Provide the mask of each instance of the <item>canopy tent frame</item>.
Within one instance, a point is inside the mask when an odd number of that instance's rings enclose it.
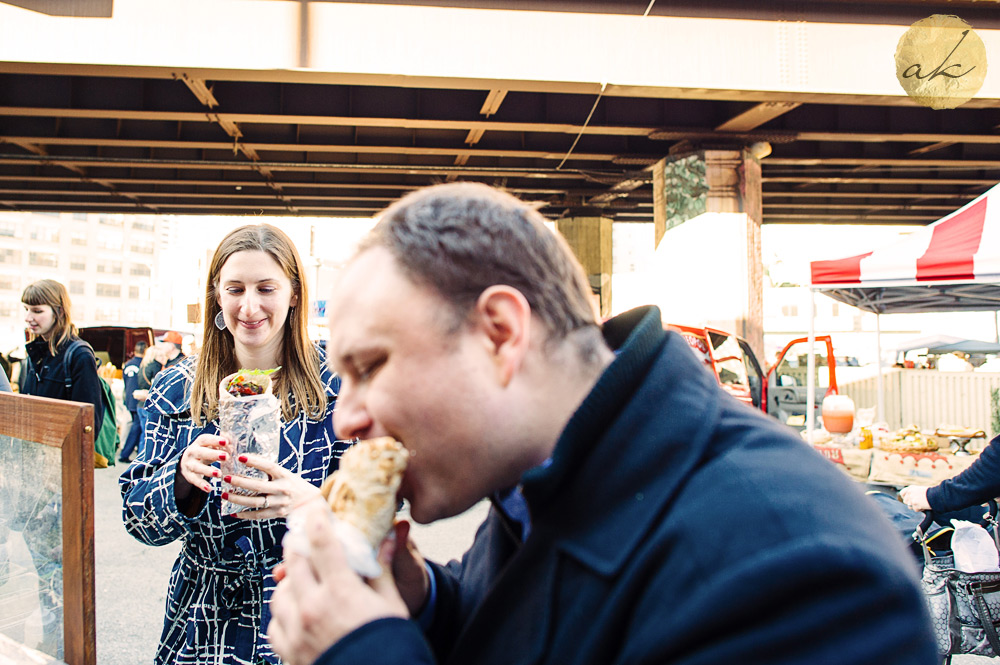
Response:
[[[881,346],[881,315],[888,313],[916,313],[970,311],[1000,311],[1000,183],[977,198],[946,216],[887,247],[842,259],[810,262],[809,373],[807,379],[807,435],[811,441],[815,423],[815,378],[814,374],[815,294],[819,291],[832,298],[876,315],[876,341],[878,348],[877,392],[878,400],[876,420],[881,422],[885,418]]]

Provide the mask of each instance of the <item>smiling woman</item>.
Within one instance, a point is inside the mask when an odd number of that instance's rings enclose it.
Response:
[[[326,369],[324,353],[307,339],[306,313],[297,304],[308,301],[302,262],[290,238],[273,225],[247,225],[229,232],[215,251],[207,276],[206,311],[202,352],[158,373],[144,407],[149,414],[139,455],[121,479],[126,530],[146,544],[160,545],[181,539],[184,543],[171,580],[165,620],[156,663],[233,664],[278,662],[264,636],[270,616],[266,606],[274,585],[271,570],[280,559],[286,517],[292,505],[319,493],[318,486],[336,467],[346,444],[335,439],[331,418],[340,380]],[[253,455],[236,458],[264,472],[263,478],[251,478],[218,467],[233,462],[229,440],[220,433],[219,385],[223,378],[241,370],[269,370],[281,366],[273,376],[275,401],[281,403],[277,462]],[[232,515],[222,504],[243,509]]]

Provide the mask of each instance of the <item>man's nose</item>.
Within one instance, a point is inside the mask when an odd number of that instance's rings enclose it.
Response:
[[[342,388],[338,396],[334,411],[333,425],[336,436],[340,439],[368,438],[372,425],[372,421],[367,411],[353,392]]]

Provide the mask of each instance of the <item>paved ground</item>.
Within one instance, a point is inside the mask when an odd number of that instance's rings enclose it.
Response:
[[[177,543],[161,547],[150,547],[132,538],[124,529],[121,518],[121,498],[118,488],[118,475],[126,468],[120,464],[112,468],[95,470],[95,548],[96,570],[95,578],[97,634],[97,662],[101,665],[139,665],[152,662],[161,629],[169,574],[179,549]],[[485,502],[460,516],[428,526],[414,525],[413,537],[426,556],[439,562],[461,555],[471,543],[475,530],[486,514]]]
[[[125,468],[119,465],[112,468],[95,470],[95,513],[97,660],[100,665],[138,665],[152,662],[161,628],[168,577],[179,547],[175,544],[156,548],[139,543],[126,533],[121,523],[121,501],[116,478]],[[487,507],[484,502],[463,515],[428,526],[414,525],[413,536],[422,552],[431,559],[442,561],[461,555],[472,541],[475,530],[482,521]],[[953,665],[990,665],[998,660],[969,656],[960,656],[953,659]]]

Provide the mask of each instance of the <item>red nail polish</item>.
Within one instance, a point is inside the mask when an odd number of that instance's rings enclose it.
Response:
[[[219,475],[220,475],[218,470],[213,470],[213,477],[219,477]]]
[[[242,455],[238,457],[238,459],[241,463],[245,463],[248,461],[248,457],[246,455]]]
[[[221,494],[221,498],[224,500],[228,500],[228,496],[229,496],[228,492],[224,492]]]
[[[227,457],[226,453],[220,453],[218,458],[220,461],[224,461],[228,458]]]
[[[203,491],[207,493],[211,493],[211,487],[210,485],[206,485],[203,487]]]
[[[231,483],[231,478],[233,478],[229,475],[227,475],[223,477],[224,482],[229,483]]]

